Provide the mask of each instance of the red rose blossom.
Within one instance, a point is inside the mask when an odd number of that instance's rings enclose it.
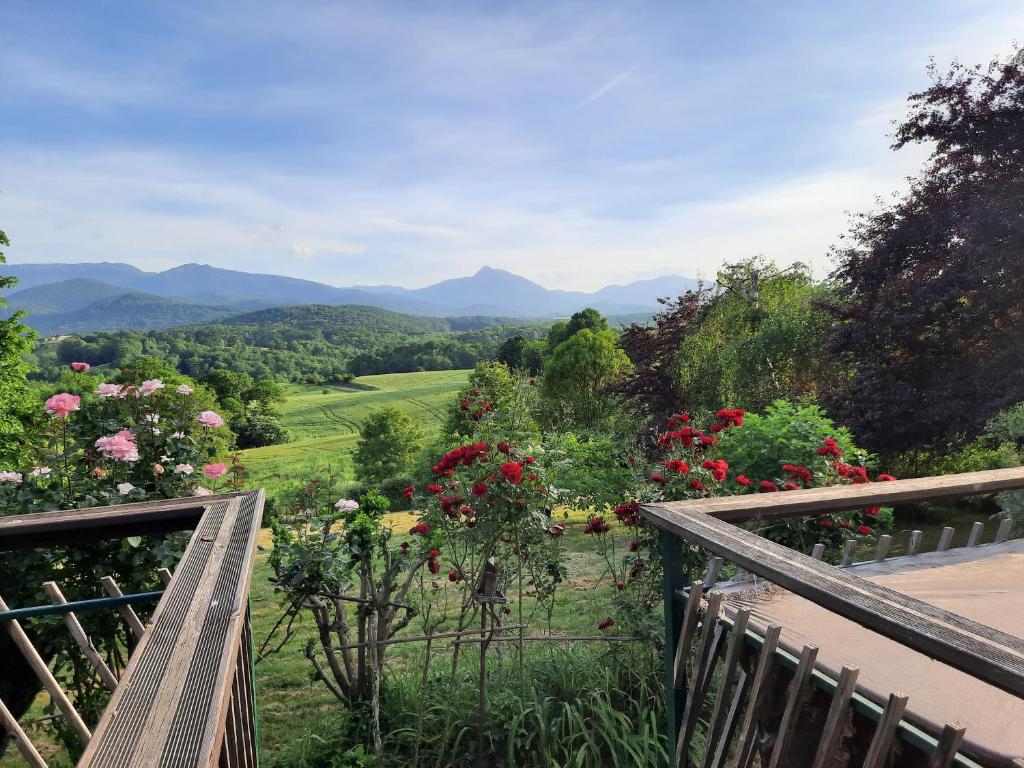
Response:
[[[743,486],[750,486],[752,483],[752,481],[744,475],[741,474],[736,477],[736,482]]]
[[[606,618],[598,623],[596,627],[600,630],[604,630],[609,628],[613,626],[615,622],[610,618]]]
[[[862,524],[857,526],[856,531],[859,535],[866,536],[871,534],[873,529],[871,527]]]
[[[484,496],[488,491],[489,487],[487,483],[483,481],[480,481],[473,484],[471,490],[472,494],[477,497]]]
[[[515,485],[521,483],[523,475],[523,466],[518,462],[505,462],[500,468],[501,475],[509,482]]]
[[[779,487],[773,482],[768,480],[762,480],[759,485],[760,492],[775,492],[779,491]]]

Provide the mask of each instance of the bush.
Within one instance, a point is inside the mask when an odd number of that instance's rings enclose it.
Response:
[[[397,475],[388,478],[378,485],[377,489],[379,493],[388,499],[391,503],[390,510],[395,511],[409,509],[411,505],[411,501],[405,497],[405,490],[411,486],[415,486],[415,478],[408,475]]]

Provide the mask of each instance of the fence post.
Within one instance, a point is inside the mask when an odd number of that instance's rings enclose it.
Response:
[[[683,622],[684,611],[678,593],[688,582],[684,567],[681,538],[663,529],[660,533],[663,565],[663,594],[665,641],[665,684],[670,764],[676,753],[676,743],[682,719],[687,691],[685,685],[677,686],[674,677],[676,649]],[[686,751],[684,750],[681,765],[686,765]],[[685,680],[685,664],[682,672]]]

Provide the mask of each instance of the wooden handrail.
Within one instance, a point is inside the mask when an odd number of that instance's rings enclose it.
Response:
[[[867,507],[959,497],[1024,487],[1024,467],[851,485],[841,485],[772,493],[750,493],[741,495],[659,503],[658,507],[668,510],[700,513],[733,523],[746,522],[759,519],[775,519],[804,516]]]

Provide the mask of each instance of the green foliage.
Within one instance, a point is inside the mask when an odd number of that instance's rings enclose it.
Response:
[[[479,361],[493,358],[503,341],[516,335],[535,340],[547,329],[543,324],[496,318],[433,318],[410,316],[370,307],[308,305],[270,309],[204,324],[154,330],[85,333],[59,342],[40,345],[35,354],[45,377],[56,377],[60,366],[74,360],[88,361],[95,366],[121,366],[128,360],[144,353],[160,357],[183,373],[200,380],[213,372],[245,373],[255,380],[274,379],[317,384],[346,382],[354,375],[468,368]]]
[[[0,320],[0,433],[5,439],[0,442],[0,468],[6,463],[17,461],[17,437],[24,433],[20,418],[30,407],[30,396],[24,379],[29,369],[23,358],[32,346],[32,332],[22,323],[24,314],[16,312],[11,316]],[[0,295],[5,290],[14,287],[17,283],[15,278],[0,275]],[[10,246],[9,240],[4,232],[0,229],[0,246]],[[0,311],[6,306],[4,299],[0,296]],[[0,250],[0,264],[6,263],[4,255]]]
[[[718,452],[734,473],[747,475],[753,481],[782,479],[781,468],[786,463],[812,468],[824,465],[825,459],[816,453],[827,437],[835,439],[846,462],[864,465],[872,460],[871,456],[856,447],[848,430],[835,425],[818,405],[799,405],[783,401],[775,401],[760,415],[752,412],[745,415],[742,427],[726,430],[719,434]]]
[[[593,428],[617,408],[617,402],[605,390],[631,369],[629,358],[616,344],[615,335],[609,330],[586,327],[556,345],[545,362],[541,388],[546,401],[553,406],[553,414],[548,420],[564,422],[578,428]]]
[[[591,308],[586,308],[573,314],[568,321],[558,321],[554,323],[548,333],[547,340],[547,345],[550,350],[554,350],[558,345],[585,329],[597,332],[609,329],[608,321],[598,310]]]
[[[388,406],[370,415],[361,423],[359,430],[360,437],[353,457],[357,476],[361,480],[373,483],[380,483],[401,472],[408,471],[411,461],[420,448],[424,436],[422,431],[404,411]]]
[[[500,362],[481,362],[475,366],[466,383],[460,390],[455,401],[449,409],[442,431],[445,441],[450,444],[472,437],[477,432],[477,425],[484,413],[507,408],[513,399],[517,386],[516,381],[507,365]]]
[[[616,435],[581,435],[557,432],[545,436],[545,448],[550,466],[549,478],[560,502],[576,509],[591,509],[598,512],[637,495],[637,489],[644,479],[636,464],[637,458],[641,453],[639,447]]]
[[[798,264],[783,270],[760,257],[725,266],[717,275],[715,291],[703,308],[697,322],[683,340],[675,364],[679,386],[688,407],[695,411],[713,410],[723,406],[759,411],[776,399],[801,399],[813,396],[821,379],[827,376],[829,364],[823,350],[823,340],[829,327],[829,316],[814,305],[827,297],[827,287],[813,281],[809,267]]]

